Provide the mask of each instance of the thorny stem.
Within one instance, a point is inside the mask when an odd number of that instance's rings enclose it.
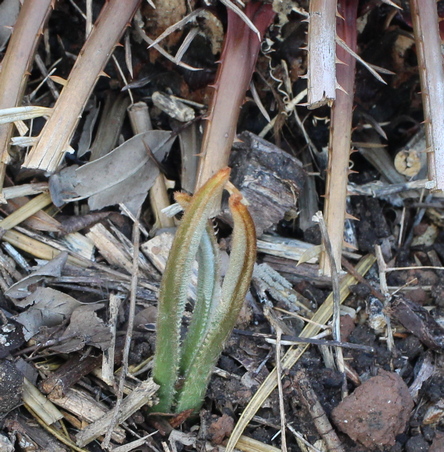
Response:
[[[351,147],[351,138],[355,72],[355,58],[341,46],[337,45],[336,51],[339,62],[336,66],[336,73],[337,81],[340,87],[336,93],[336,100],[332,108],[329,147],[329,156],[324,214],[329,236],[332,244],[333,254],[337,267],[340,268],[346,206],[347,186],[349,170],[349,158]],[[338,38],[343,40],[351,50],[356,51],[357,39],[357,9],[358,3],[354,0],[340,0],[338,4],[340,14],[343,18],[338,18],[337,25]],[[323,252],[322,257],[322,271],[329,276],[331,270],[328,259]]]
[[[425,121],[426,142],[428,154],[429,179],[435,182],[435,188],[444,190],[444,113],[442,104],[444,97],[444,70],[442,61],[441,44],[439,29],[439,21],[436,0],[410,0],[411,14],[415,37],[417,52]]]
[[[4,58],[2,62],[2,67],[0,73],[0,109],[20,106],[31,66],[37,46],[38,46],[46,22],[54,6],[54,0],[41,0],[37,2],[32,0],[26,0],[21,9]],[[9,123],[0,125],[0,192],[3,186],[6,167],[10,159],[9,154],[10,142],[14,127],[13,123]]]
[[[336,1],[332,0],[311,0],[309,7],[308,40],[308,67],[307,69],[308,109],[314,109],[326,104],[331,105],[336,96],[336,73],[335,69],[336,55],[335,50],[336,46],[335,42],[336,32]]]
[[[201,159],[198,170],[197,188],[201,187],[207,180],[223,167],[227,166],[231,149],[235,134],[237,122],[242,104],[252,76],[260,47],[260,42],[256,33],[233,11],[228,10],[228,26],[220,65],[216,76],[215,89],[205,130],[201,150]],[[245,8],[245,13],[258,29],[262,37],[273,19],[275,14],[270,4],[263,4],[259,2],[249,2]]]

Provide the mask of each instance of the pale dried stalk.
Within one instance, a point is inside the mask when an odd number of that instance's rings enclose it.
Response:
[[[275,368],[268,376],[251,400],[243,412],[231,435],[226,448],[226,452],[232,452],[242,433],[257,411],[276,387],[277,383],[277,373]],[[311,320],[317,323],[308,323],[304,328],[300,334],[301,337],[311,337],[317,334],[322,328],[316,324],[325,324],[331,318],[333,311],[333,297],[331,293],[326,300],[320,307]],[[300,358],[308,347],[308,344],[290,348],[282,359],[282,370],[290,369]],[[350,286],[356,283],[357,280],[351,275],[346,275],[341,282],[341,303],[345,300],[350,292]],[[374,263],[376,259],[371,255],[367,255],[356,265],[356,273],[363,275],[367,272]]]
[[[39,194],[43,192],[47,192],[49,190],[47,182],[40,182],[38,183],[24,184],[17,186],[3,188],[3,198],[4,199],[0,199],[0,203],[4,200],[12,199],[20,197]]]
[[[428,153],[428,161],[429,179],[435,181],[435,189],[444,190],[444,113],[442,104],[444,97],[444,77],[443,58],[441,52],[441,43],[438,25],[439,21],[436,0],[410,0],[411,14],[415,37],[421,86],[425,122],[426,142]]]
[[[111,333],[111,340],[108,349],[104,350],[102,362],[102,378],[105,383],[110,386],[114,386],[115,382],[114,375],[115,353],[116,339],[117,331],[118,315],[122,300],[121,296],[111,293],[109,297],[109,305],[108,309],[109,315],[108,325]]]
[[[115,46],[128,25],[140,4],[140,0],[109,0],[105,4],[95,25],[80,53],[56,104],[52,115],[46,124],[39,137],[38,142],[31,150],[24,163],[23,167],[36,168],[53,173],[61,161],[65,152],[68,148],[76,127],[87,101]]]
[[[112,452],[129,452],[137,449],[144,445],[149,444],[147,440],[148,440],[149,437],[153,436],[155,432],[154,432],[136,440],[127,443],[121,446],[116,447],[114,446],[112,450]]]
[[[341,341],[340,314],[340,306],[341,302],[340,295],[340,290],[339,275],[340,267],[338,267],[333,257],[333,251],[329,235],[321,212],[318,212],[313,219],[319,223],[323,243],[325,252],[329,260],[332,284],[333,302],[333,319],[332,336],[335,341]],[[343,374],[342,396],[347,397],[347,389],[345,379],[345,370],[344,359],[342,350],[339,346],[336,350],[336,361],[338,369]]]
[[[308,38],[308,64],[307,73],[308,103],[307,108],[314,109],[327,104],[331,106],[336,96],[336,55],[335,51],[336,47],[336,1],[332,0],[311,0],[309,5]]]
[[[337,57],[340,62],[336,66],[336,73],[337,81],[341,88],[336,92],[336,100],[332,108],[329,148],[329,158],[327,175],[326,198],[324,213],[326,223],[333,250],[333,254],[337,267],[340,268],[346,206],[347,186],[349,170],[349,157],[351,149],[351,141],[355,70],[355,58],[340,46],[336,46]],[[357,13],[357,2],[350,0],[340,0],[339,5],[339,12],[343,18],[338,19],[337,27],[338,37],[344,41],[355,52],[357,33],[356,27]],[[331,271],[329,261],[326,255],[322,252],[322,269],[325,275],[330,275]]]
[[[162,210],[170,205],[166,184],[165,176],[161,173],[157,177],[153,185],[150,190],[150,198],[151,206],[154,212],[156,220],[154,227],[154,229],[167,228],[174,227],[174,219],[164,214]],[[152,126],[147,104],[143,102],[138,102],[128,108],[128,112],[134,134],[138,134],[152,129]]]
[[[49,193],[42,193],[26,203],[26,204],[19,208],[4,219],[0,221],[0,229],[8,230],[16,226],[28,218],[47,206],[52,203],[52,201]]]
[[[20,106],[36,49],[43,31],[44,26],[54,6],[55,0],[42,0],[38,1],[26,0],[23,5],[16,23],[4,58],[2,62],[2,68],[0,72],[0,109]],[[9,152],[10,142],[13,131],[13,123],[0,125],[0,188],[2,188],[6,168],[6,164],[10,162]]]
[[[272,446],[264,443],[244,435],[242,435],[237,443],[236,448],[242,451],[247,452],[279,452],[282,450]]]
[[[135,388],[133,392],[124,399],[120,407],[117,418],[119,424],[123,422],[136,411],[145,405],[152,406],[155,393],[159,386],[155,384],[151,378],[147,380],[142,382]],[[109,411],[97,421],[79,432],[76,436],[76,441],[78,446],[82,447],[89,443],[106,432],[109,428],[110,422],[114,416],[115,408]]]
[[[96,421],[106,414],[108,407],[95,399],[89,394],[74,388],[65,388],[63,395],[57,396],[53,393],[47,394],[47,399],[59,407],[72,413],[81,421],[91,423]],[[112,437],[116,442],[123,443],[126,437],[124,429],[118,426],[113,430]]]
[[[98,159],[112,151],[117,145],[118,140],[126,115],[127,109],[130,104],[130,98],[126,92],[120,93],[116,95],[112,91],[107,93],[102,113],[92,146],[89,150],[91,153],[90,162]]]
[[[46,424],[50,425],[54,423],[63,418],[63,416],[60,411],[56,408],[54,404],[50,401],[28,380],[24,377],[23,390],[23,402],[33,410]]]
[[[133,247],[131,281],[129,307],[127,326],[122,361],[117,390],[117,399],[114,408],[114,412],[110,420],[109,425],[102,444],[103,449],[108,450],[111,439],[112,430],[120,423],[119,414],[123,409],[123,398],[126,379],[128,374],[129,360],[129,353],[133,335],[137,290],[139,274],[140,233],[139,228],[140,207],[133,225]],[[125,399],[125,403],[134,394],[132,393]],[[137,387],[133,392],[137,392]]]
[[[179,133],[180,148],[181,154],[181,185],[183,190],[190,193],[193,193],[196,183],[198,162],[198,158],[196,155],[196,149],[201,149],[201,135],[198,130],[198,123],[194,123],[187,127]]]
[[[99,223],[94,225],[86,235],[94,244],[96,246],[100,253],[106,260],[110,264],[115,267],[126,270],[130,275],[132,272],[132,264],[125,250],[121,246],[120,242],[107,230],[103,224]]]

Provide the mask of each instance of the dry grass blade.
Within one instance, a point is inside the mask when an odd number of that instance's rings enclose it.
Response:
[[[242,433],[257,411],[275,388],[277,384],[276,370],[273,370],[258,390],[242,414],[232,433],[226,448],[227,452],[233,451]],[[325,324],[331,317],[333,313],[333,296],[331,293],[315,314],[311,320],[316,323]],[[282,360],[282,369],[290,369],[298,361],[308,347],[308,344],[290,348]],[[346,275],[341,282],[340,293],[341,291],[341,303],[345,300],[350,292],[350,286],[356,283],[356,279],[350,275]],[[367,255],[356,265],[356,271],[363,276],[375,262],[375,257],[371,255]],[[300,334],[301,337],[311,337],[319,333],[321,328],[314,323],[308,323]]]
[[[177,30],[181,28],[188,23],[194,20],[201,15],[204,10],[203,8],[198,8],[189,14],[179,21],[169,27],[149,45],[148,49],[155,46],[165,38],[172,33]]]
[[[236,448],[242,451],[249,452],[280,452],[280,449],[277,448],[254,439],[244,435],[242,435],[237,443]]]
[[[52,203],[49,193],[44,193],[37,196],[20,208],[1,221],[0,222],[0,228],[4,230],[10,229],[19,224],[23,221],[42,209]]]
[[[62,413],[56,408],[54,404],[47,399],[31,382],[25,378],[23,388],[23,402],[33,410],[46,424],[50,425],[58,421],[63,418]]]
[[[177,60],[175,57],[173,57],[161,47],[157,44],[154,44],[154,40],[147,36],[144,30],[144,24],[140,13],[136,13],[134,23],[135,31],[141,39],[142,39],[156,50],[163,56],[172,62],[182,67],[192,71],[200,71],[202,68],[197,68]]]
[[[17,121],[21,121],[36,118],[42,116],[48,115],[52,112],[51,108],[35,106],[27,106],[23,107],[17,107],[5,108],[0,110],[0,125],[11,123]]]

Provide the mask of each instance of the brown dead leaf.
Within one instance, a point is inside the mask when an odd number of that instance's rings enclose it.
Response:
[[[24,300],[19,303],[23,306],[32,305],[27,310],[16,317],[16,320],[24,326],[23,331],[26,340],[28,340],[38,333],[40,327],[44,326],[48,327],[57,326],[69,319],[74,309],[82,304],[72,297],[59,291],[49,288],[39,287],[35,292],[30,295]]]
[[[222,443],[224,439],[230,435],[234,427],[234,419],[226,414],[224,413],[223,415],[213,422],[212,422],[208,428],[208,437],[212,443],[218,445]]]
[[[99,318],[95,312],[104,306],[103,304],[95,304],[93,305],[82,305],[76,308],[72,313],[69,325],[63,334],[60,339],[72,337],[61,344],[53,347],[50,349],[62,353],[70,353],[82,349],[86,344],[104,350],[109,347],[111,339],[111,332],[108,326]]]

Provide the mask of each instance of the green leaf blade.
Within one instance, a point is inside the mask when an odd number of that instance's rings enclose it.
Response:
[[[200,242],[213,207],[213,201],[221,195],[223,188],[229,177],[230,169],[225,168],[212,177],[193,197],[185,213],[175,236],[162,280],[159,295],[158,314],[156,326],[156,349],[153,372],[153,380],[161,386],[158,392],[159,404],[153,408],[158,411],[167,412],[171,411],[175,393],[175,384],[177,380],[180,360],[180,331],[183,314],[187,298],[187,291],[191,275],[193,262]]]
[[[224,345],[234,326],[237,319],[250,283],[256,256],[256,237],[254,223],[246,207],[242,202],[242,196],[236,193],[230,197],[230,209],[232,213],[234,222],[233,241],[229,267],[223,284],[221,300],[211,318],[208,330],[196,354],[192,364],[187,371],[182,389],[178,396],[176,411],[180,412],[189,409],[197,410],[202,403],[210,376]]]

